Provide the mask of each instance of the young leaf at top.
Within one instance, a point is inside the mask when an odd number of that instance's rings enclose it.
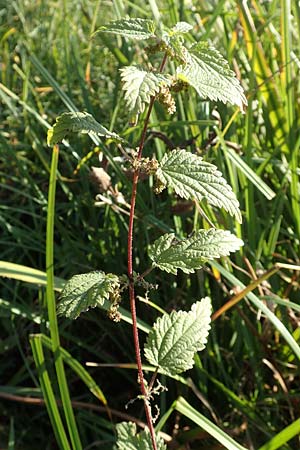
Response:
[[[125,92],[125,100],[130,111],[134,114],[138,114],[143,112],[146,104],[149,104],[151,97],[158,93],[162,85],[168,86],[171,82],[168,77],[159,73],[150,72],[142,69],[136,66],[126,66],[120,70],[123,83],[123,89]]]
[[[131,38],[138,40],[148,39],[155,38],[155,24],[152,20],[148,19],[132,18],[134,19],[125,19],[113,21],[97,30],[94,34],[101,32],[115,34],[120,35],[124,37]]]
[[[122,422],[116,425],[117,436],[117,440],[116,445],[114,448],[116,450],[152,450],[153,447],[150,434],[148,429],[146,426],[145,430],[137,434],[136,424],[132,422]],[[167,448],[164,442],[161,438],[157,436],[156,438],[157,448],[159,450],[166,450]]]
[[[184,273],[194,273],[195,269],[200,269],[207,261],[225,256],[237,250],[243,245],[243,241],[227,231],[212,228],[208,230],[199,230],[190,237],[180,241],[176,241],[174,233],[166,234],[157,239],[150,247],[148,252],[149,256],[152,261],[152,265],[175,275],[177,274],[177,269],[181,269]]]
[[[216,166],[204,161],[201,157],[182,149],[180,150],[174,150],[164,155],[157,171],[156,176],[162,184],[172,187],[179,196],[187,199],[194,198],[200,201],[204,198],[210,204],[218,207],[222,207],[233,216],[241,223],[241,214],[239,208],[239,203],[232,189],[222,176],[221,172],[218,171]]]
[[[181,22],[177,22],[175,26],[171,28],[171,33],[178,34],[184,34],[190,31],[193,27],[189,23],[182,21]]]
[[[115,133],[111,132],[104,127],[94,119],[92,115],[86,112],[66,112],[56,118],[56,122],[53,127],[48,130],[47,137],[47,142],[48,146],[53,145],[63,140],[68,133],[72,132],[89,133],[93,133],[97,135],[122,141],[121,137]]]
[[[81,313],[97,306],[102,306],[105,300],[109,299],[111,293],[115,292],[119,287],[119,278],[113,274],[106,274],[100,270],[73,276],[65,285],[61,293],[60,300],[58,307],[58,313],[66,316],[71,319],[76,319]]]
[[[190,312],[180,311],[173,311],[170,315],[165,314],[156,321],[147,338],[144,350],[145,356],[149,363],[155,366],[168,375],[176,375],[193,367],[194,359],[193,359],[195,352],[203,350],[207,341],[207,337],[209,332],[211,319],[211,300],[207,297],[193,304]]]
[[[226,103],[236,104],[243,112],[243,105],[247,105],[247,100],[244,94],[243,89],[234,73],[230,68],[228,63],[218,51],[214,47],[210,46],[207,42],[201,41],[190,48],[187,59],[185,64],[177,68],[177,76],[184,81],[188,83],[195,88],[199,95],[203,99],[207,98],[214,101],[219,100]]]

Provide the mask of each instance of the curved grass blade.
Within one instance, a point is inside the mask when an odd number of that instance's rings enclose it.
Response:
[[[35,336],[32,336],[29,338],[33,354],[34,359],[38,372],[41,387],[50,419],[54,432],[55,436],[60,448],[63,450],[71,450],[64,428],[62,420],[59,412],[54,394],[52,388],[52,386],[46,366],[42,345],[41,339],[39,335]]]
[[[299,435],[300,431],[300,419],[297,419],[292,423],[285,428],[269,441],[259,448],[258,450],[275,450],[281,448],[285,444],[291,439],[296,436]]]
[[[55,356],[55,365],[58,383],[65,416],[73,449],[81,450],[82,448],[72,406],[64,367],[62,355],[60,351],[60,341],[57,318],[56,311],[56,304],[54,292],[54,265],[53,250],[55,206],[56,179],[59,151],[58,146],[54,146],[53,150],[48,197],[47,221],[46,244],[46,273],[47,277],[46,296],[49,321],[49,325],[52,344],[52,350]]]
[[[274,191],[262,180],[244,160],[232,149],[227,146],[222,134],[215,126],[215,130],[221,143],[221,147],[235,167],[243,173],[246,177],[268,200],[272,200],[276,195]]]
[[[268,307],[252,292],[248,292],[246,296],[255,306],[257,309],[262,311],[286,341],[289,346],[299,360],[300,360],[300,348],[296,341],[291,334],[284,325]],[[233,284],[240,287],[240,288],[245,289],[245,285],[237,279],[234,275],[230,273],[221,265],[214,261],[214,262],[209,263],[214,267],[228,280]]]
[[[47,282],[45,272],[26,266],[5,261],[0,261],[0,276],[18,280],[29,283],[42,286],[46,286]],[[65,283],[63,279],[58,277],[54,277],[54,290],[60,291],[63,287]]]
[[[14,450],[15,448],[15,434],[14,419],[12,416],[10,422],[10,427],[8,443],[8,449],[6,450]]]
[[[201,427],[204,430],[212,436],[219,442],[228,450],[248,450],[238,443],[221,429],[191,406],[183,397],[179,397],[173,404],[173,409],[179,412]]]
[[[60,347],[59,350],[64,360],[69,366],[87,386],[94,396],[98,398],[104,405],[107,405],[107,401],[102,391],[95,381],[82,365],[74,358],[73,358],[69,352],[64,349],[65,348]],[[51,339],[41,333],[40,335],[32,335],[34,336],[39,336],[43,345],[45,345],[48,349],[52,350],[52,344]]]

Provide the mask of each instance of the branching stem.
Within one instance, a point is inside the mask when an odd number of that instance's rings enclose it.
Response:
[[[153,448],[153,450],[157,450],[157,446],[156,441],[151,410],[148,397],[148,393],[145,385],[141,359],[141,355],[138,332],[137,323],[136,305],[134,284],[133,277],[133,236],[134,216],[137,192],[137,188],[139,177],[139,170],[134,170],[133,178],[130,213],[129,219],[128,240],[128,267],[129,287],[130,305],[133,327],[133,335],[136,359],[138,370],[138,378],[142,395],[144,400],[144,405],[148,427],[150,432]],[[141,159],[146,138],[146,134],[149,123],[150,117],[154,103],[156,97],[152,96],[150,101],[140,140],[137,161]],[[162,72],[165,66],[167,58],[167,54],[165,54],[162,61],[159,71]]]

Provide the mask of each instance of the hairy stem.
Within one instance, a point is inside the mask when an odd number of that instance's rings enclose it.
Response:
[[[147,389],[145,385],[142,365],[138,331],[137,324],[136,305],[134,284],[133,277],[133,238],[134,216],[137,192],[137,188],[139,177],[139,170],[134,170],[130,213],[129,221],[128,238],[128,267],[129,287],[130,305],[133,327],[133,335],[136,359],[138,370],[138,379],[142,395],[143,395],[145,412],[153,446],[153,450],[157,450],[155,435],[151,410],[149,402]],[[137,159],[141,159],[146,138],[146,134],[149,123],[151,112],[155,101],[155,97],[151,97],[151,98],[141,135]],[[165,54],[159,70],[162,72],[166,63],[167,55]]]

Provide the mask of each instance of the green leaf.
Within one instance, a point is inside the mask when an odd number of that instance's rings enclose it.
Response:
[[[170,85],[170,80],[167,76],[157,73],[147,71],[135,66],[126,66],[120,70],[123,83],[123,89],[125,92],[125,100],[130,111],[134,114],[138,114],[143,112],[146,104],[149,104],[151,97],[158,93],[162,85]]]
[[[171,33],[174,34],[183,34],[189,32],[193,27],[189,23],[183,21],[176,23],[176,24],[173,28],[172,26]]]
[[[117,442],[114,448],[117,450],[152,450],[153,448],[150,433],[147,427],[143,431],[136,435],[136,424],[132,422],[122,422],[116,425],[117,437]],[[156,437],[157,449],[160,450],[166,450],[166,446],[163,441],[160,437]]]
[[[56,118],[56,122],[53,127],[48,130],[47,138],[47,142],[48,146],[53,145],[63,140],[68,133],[72,132],[89,133],[108,138],[112,138],[121,141],[122,139],[116,134],[111,132],[104,127],[96,121],[92,115],[86,112],[66,112]]]
[[[196,89],[200,97],[216,101],[219,100],[225,103],[229,102],[238,106],[243,112],[243,106],[247,104],[247,100],[244,94],[243,89],[234,73],[230,68],[227,61],[223,57],[217,50],[206,42],[201,41],[192,47],[189,52],[186,63],[177,69],[177,73],[178,77],[188,83]]]
[[[104,33],[102,32],[120,35],[124,37],[140,40],[146,39],[155,38],[155,23],[149,19],[144,19],[136,18],[134,19],[125,19],[113,21],[110,23],[102,27],[93,34],[95,34],[99,32]]]
[[[149,256],[152,261],[153,267],[158,267],[162,270],[177,275],[177,269],[181,269],[184,273],[194,273],[195,269],[200,269],[207,261],[225,256],[237,250],[243,245],[243,241],[227,231],[212,228],[208,230],[199,230],[190,237],[177,242],[174,233],[166,234],[157,239],[149,249]]]
[[[111,293],[115,292],[119,287],[119,278],[113,274],[106,274],[100,270],[73,276],[66,284],[62,290],[58,307],[58,313],[66,316],[71,319],[76,319],[82,312],[94,307],[103,305],[105,300],[109,299]]]
[[[223,207],[226,211],[235,216],[237,220],[241,223],[241,214],[239,208],[239,203],[232,189],[215,166],[205,161],[200,157],[185,150],[175,150],[165,154],[156,173],[156,177],[165,185],[172,187],[179,196],[185,198],[195,198],[200,201],[204,198],[211,204],[218,207]]]
[[[210,327],[211,317],[211,300],[207,297],[193,304],[189,312],[181,311],[173,311],[170,315],[165,314],[156,321],[147,338],[144,350],[145,356],[149,363],[157,367],[166,374],[173,376],[192,368],[194,363],[194,356],[195,352],[203,350],[207,342],[207,338]]]

